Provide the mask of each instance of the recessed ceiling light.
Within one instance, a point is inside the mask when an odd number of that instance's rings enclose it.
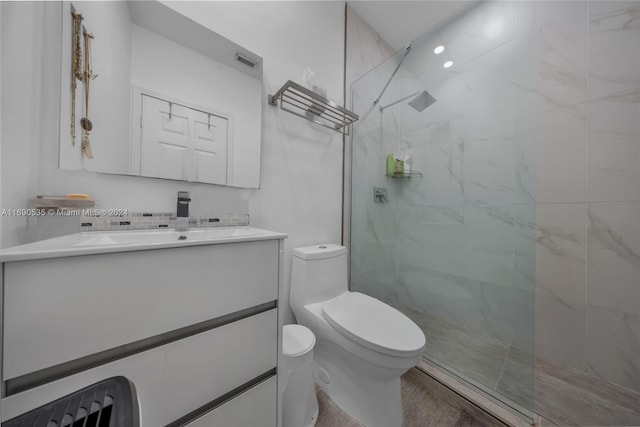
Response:
[[[446,48],[442,45],[438,45],[434,50],[434,53],[437,54],[438,54],[442,53],[445,49]]]
[[[444,69],[445,68],[449,68],[453,65],[453,61],[449,60],[447,61],[443,64]]]

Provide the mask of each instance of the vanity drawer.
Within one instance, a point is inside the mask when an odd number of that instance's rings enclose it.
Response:
[[[231,390],[274,370],[277,357],[277,314],[275,309],[212,330],[52,382],[2,399],[2,422],[107,378],[120,375],[126,377],[134,384],[139,402],[141,427],[156,427],[166,425],[219,398]],[[270,405],[263,414],[267,416],[275,411],[275,397],[263,395],[262,391],[257,398],[261,405]],[[222,412],[221,418],[230,412],[235,416],[234,404]],[[221,424],[225,427],[231,427],[233,424]],[[261,427],[272,424],[255,424]]]
[[[276,376],[271,378],[257,385],[238,396],[199,418],[188,424],[184,427],[276,427],[277,423],[276,409],[277,389],[277,385]]]
[[[277,299],[279,244],[277,240],[260,241],[139,251],[4,263],[4,313],[3,380],[9,379],[191,325],[216,318]]]

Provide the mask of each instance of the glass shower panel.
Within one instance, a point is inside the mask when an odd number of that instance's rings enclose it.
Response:
[[[359,124],[352,134],[352,186],[351,190],[353,194],[351,206],[352,218],[360,218],[351,222],[351,236],[356,238],[350,243],[350,268],[352,289],[386,300],[395,295],[396,258],[395,243],[397,239],[397,229],[396,194],[388,187],[384,167],[387,153],[394,149],[389,142],[382,140],[380,130],[380,117],[378,108],[372,104],[379,92],[404,56],[404,52],[399,52],[391,58],[368,73],[365,79],[359,80],[359,90],[352,90],[352,103],[359,106],[360,116]],[[374,198],[375,188],[382,188],[386,191],[383,197]]]
[[[475,5],[414,41],[407,56],[402,50],[352,84],[352,107],[361,117],[354,127],[352,144],[351,289],[377,297],[405,313],[423,329],[427,338],[425,358],[528,415],[532,416],[535,258],[535,147],[538,125],[526,110],[536,103],[517,90],[535,79],[534,70],[519,66],[517,61],[529,38],[515,30],[517,20],[530,19],[528,2],[492,2]],[[386,168],[389,154],[408,163],[400,173]],[[377,104],[376,99],[400,62],[400,67]],[[422,110],[425,90],[436,101]],[[441,54],[433,53],[439,45],[446,47]],[[375,190],[384,192],[384,197],[374,197]],[[448,60],[454,63],[449,69],[443,66]]]

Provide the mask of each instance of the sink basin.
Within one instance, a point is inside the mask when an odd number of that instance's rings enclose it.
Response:
[[[85,238],[71,246],[78,247],[112,245],[159,244],[180,241],[186,242],[193,241],[204,241],[246,236],[254,236],[263,234],[267,231],[251,227],[218,227],[220,228],[200,229],[192,229],[181,232],[173,229],[161,230],[124,231],[102,232],[91,232],[81,233]]]
[[[279,239],[288,237],[284,234],[248,226],[221,227],[194,229],[180,232],[173,229],[128,231],[90,232],[82,232],[5,249],[0,251],[0,261],[13,261],[115,252],[168,248],[184,246],[193,246],[259,240]]]

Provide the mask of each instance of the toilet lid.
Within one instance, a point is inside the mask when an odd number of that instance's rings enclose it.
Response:
[[[425,344],[425,335],[415,323],[399,311],[376,299],[357,292],[347,292],[323,304],[322,316],[330,325],[347,337],[371,349],[390,355],[407,356],[421,351]]]
[[[315,336],[312,331],[304,326],[295,324],[292,324],[283,326],[283,355],[289,357],[295,357],[303,355],[310,351],[313,347],[315,343]]]

